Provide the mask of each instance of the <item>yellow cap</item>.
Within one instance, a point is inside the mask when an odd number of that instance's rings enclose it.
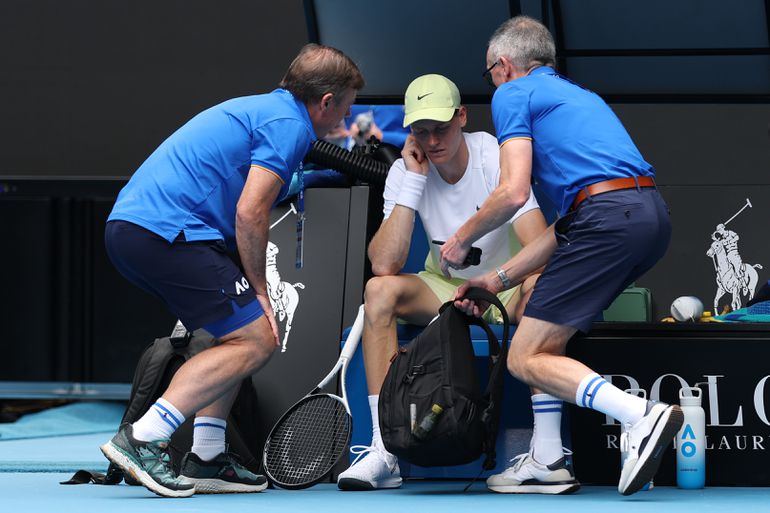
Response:
[[[436,74],[429,74],[418,77],[408,87],[405,94],[405,114],[403,126],[407,127],[418,120],[433,120],[443,122],[449,121],[453,116],[455,112],[461,105],[460,94],[455,84],[444,76]]]

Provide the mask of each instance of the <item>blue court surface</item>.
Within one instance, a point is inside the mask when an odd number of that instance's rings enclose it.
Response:
[[[65,486],[57,484],[71,474],[57,473],[0,473],[0,512],[90,512],[131,513],[163,511],[196,512],[229,511],[281,512],[310,511],[317,513],[352,511],[368,513],[410,511],[451,513],[480,511],[523,512],[569,511],[573,513],[624,512],[675,512],[680,513],[721,511],[770,512],[770,490],[763,488],[709,488],[698,491],[684,491],[663,486],[649,492],[642,492],[630,497],[622,497],[612,487],[585,487],[574,495],[562,496],[507,495],[488,493],[480,482],[467,493],[461,492],[466,483],[455,481],[407,481],[402,489],[371,492],[341,492],[332,484],[321,484],[309,489],[296,491],[268,490],[258,494],[200,495],[185,499],[168,499],[157,497],[143,488],[124,485],[110,486],[82,485]]]
[[[164,511],[195,512],[279,512],[310,511],[317,513],[348,511],[371,513],[396,513],[404,511],[435,512],[524,512],[567,511],[574,513],[622,512],[651,512],[702,513],[714,511],[770,512],[770,488],[707,488],[703,490],[687,491],[671,487],[660,487],[628,497],[621,497],[613,487],[584,486],[577,494],[566,496],[507,495],[488,493],[482,481],[476,482],[467,493],[462,493],[468,481],[448,480],[407,480],[401,489],[370,492],[341,492],[332,484],[321,484],[305,490],[293,491],[272,488],[257,494],[200,495],[185,499],[162,499],[143,488],[123,484],[114,486],[84,485],[59,485],[80,468],[104,472],[108,464],[97,447],[110,438],[114,429],[115,407],[105,406],[99,417],[110,422],[91,423],[91,433],[73,423],[68,428],[69,434],[58,436],[30,424],[28,428],[36,437],[11,436],[11,425],[0,431],[0,513],[22,512],[133,513]],[[51,425],[50,413],[41,420],[43,426]]]

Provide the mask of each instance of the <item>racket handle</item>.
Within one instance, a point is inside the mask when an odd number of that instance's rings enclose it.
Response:
[[[364,322],[364,305],[360,305],[355,321],[351,329],[341,352],[340,358],[342,358],[349,360],[351,359],[356,350],[362,334]]]

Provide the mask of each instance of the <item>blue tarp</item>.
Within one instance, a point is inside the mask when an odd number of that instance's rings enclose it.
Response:
[[[0,441],[45,437],[76,435],[96,433],[112,433],[116,432],[126,407],[125,403],[117,402],[79,402],[45,410],[40,412],[26,415],[12,423],[0,424]]]

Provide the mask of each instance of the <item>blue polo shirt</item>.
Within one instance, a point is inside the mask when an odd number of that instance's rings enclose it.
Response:
[[[270,93],[232,99],[208,109],[194,117],[162,143],[140,167],[121,191],[108,220],[125,220],[139,225],[172,242],[182,231],[187,241],[208,240],[223,240],[234,248],[236,207],[250,169],[254,172],[270,173],[283,183],[278,198],[282,199],[287,193],[292,175],[297,169],[316,138],[306,106],[286,90],[276,89]]]
[[[654,176],[654,168],[644,160],[617,116],[599,96],[558,74],[551,67],[539,67],[526,76],[506,83],[497,88],[492,100],[492,113],[499,144],[503,145],[511,139],[530,139],[533,146],[533,175],[551,201],[558,207],[562,215],[566,214],[579,190],[585,186],[612,178],[639,176]]]

